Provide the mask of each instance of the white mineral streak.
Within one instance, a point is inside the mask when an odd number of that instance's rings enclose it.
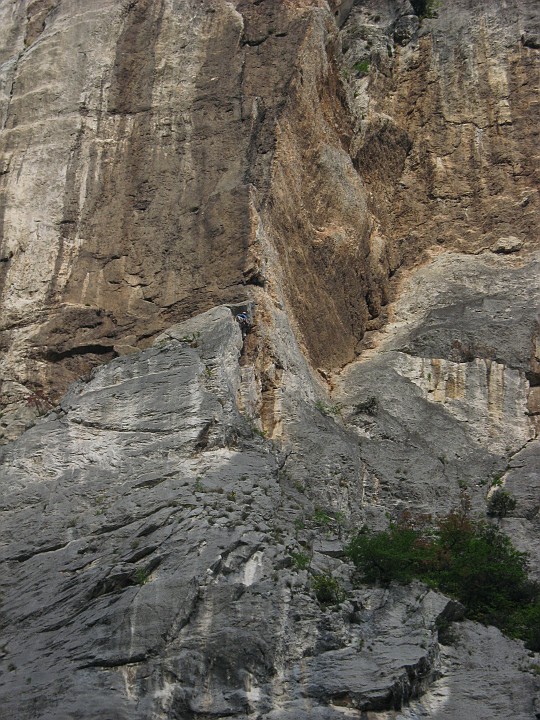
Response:
[[[476,358],[469,363],[456,363],[445,359],[412,357],[408,355],[399,354],[395,364],[401,374],[409,379],[422,389],[425,399],[435,403],[439,403],[460,422],[468,423],[468,432],[479,443],[498,452],[516,451],[535,435],[530,417],[526,414],[529,384],[524,374],[493,361]]]

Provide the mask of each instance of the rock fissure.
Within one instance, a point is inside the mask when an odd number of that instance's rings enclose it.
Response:
[[[10,81],[10,85],[6,104],[4,114],[4,119],[1,130],[5,130],[7,128],[10,117],[9,111],[13,100],[17,78],[16,76],[19,63],[25,52],[25,49],[18,54],[13,63],[13,72],[12,77]]]
[[[99,536],[105,534],[111,533],[147,519],[161,512],[162,510],[170,508],[176,508],[176,504],[172,502],[157,506],[147,513],[143,513],[135,517],[126,519],[124,522],[110,523],[105,523],[92,534]],[[150,534],[162,526],[160,522],[153,527],[146,525],[138,534],[138,536],[142,537]]]
[[[119,425],[108,424],[106,425],[98,422],[84,421],[81,419],[69,418],[69,424],[77,425],[89,429],[111,431],[128,435],[132,435],[136,432],[140,432],[130,429],[126,429]],[[155,429],[146,427],[140,431],[150,434],[162,435],[164,436],[169,435],[173,436],[178,434],[176,430],[172,430],[168,431],[161,428],[157,428]]]
[[[152,653],[147,653],[143,654],[139,654],[129,657],[123,657],[107,660],[96,660],[77,666],[76,670],[82,670],[90,668],[111,669],[126,666],[135,666],[148,661],[153,655]]]
[[[117,355],[113,345],[87,345],[85,346],[79,346],[60,351],[49,349],[44,353],[44,359],[54,362],[57,362],[66,358],[72,358],[78,355],[85,355],[89,354],[102,355],[108,355],[110,360]]]
[[[60,543],[45,547],[38,550],[31,550],[9,557],[4,558],[7,562],[11,562],[11,561],[23,563],[40,555],[48,553],[53,553],[66,548],[71,543],[67,542],[68,543]]]

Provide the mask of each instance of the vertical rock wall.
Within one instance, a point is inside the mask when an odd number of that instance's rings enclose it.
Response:
[[[538,238],[538,88],[540,77],[538,50],[528,39],[537,33],[540,22],[537,4],[523,0],[478,3],[467,0],[422,4],[436,9],[419,20],[408,2],[379,3],[368,0],[356,6],[343,31],[354,101],[361,119],[354,154],[358,169],[369,189],[379,220],[407,263],[418,261],[422,249],[436,244],[444,248],[470,252],[491,246],[504,236],[516,236],[526,248],[535,246]]]
[[[381,251],[381,268],[367,269],[370,227],[363,190],[348,153],[353,122],[335,60],[340,55],[337,28],[324,2],[284,3],[151,1],[96,3],[2,3],[6,54],[2,70],[3,80],[1,291],[2,295],[3,405],[13,407],[33,393],[52,403],[71,381],[97,363],[145,344],[145,340],[169,324],[215,304],[246,299],[247,285],[266,286],[276,301],[284,303],[312,362],[329,366],[350,360],[369,316],[377,313],[387,268]],[[15,434],[26,418],[10,415]]]
[[[240,84],[242,19],[230,5],[141,1],[128,3],[57,3],[46,12],[34,3],[2,4],[12,38],[11,53],[2,67],[6,85],[3,106],[2,163],[2,277],[3,345],[7,354],[5,377],[30,387],[44,387],[53,398],[73,379],[97,362],[140,343],[178,317],[185,317],[218,301],[238,298],[250,230],[247,186],[243,179],[250,122],[243,114]],[[222,62],[231,69],[225,78],[221,72]]]
[[[16,435],[32,413],[19,404],[34,393],[52,403],[70,382],[97,363],[142,345],[162,328],[217,303],[256,297],[266,322],[273,326],[280,309],[314,367],[338,367],[355,358],[365,329],[379,327],[389,295],[388,277],[423,258],[422,252],[432,246],[474,252],[492,246],[505,253],[535,244],[538,203],[536,183],[538,52],[534,42],[538,14],[530,2],[440,4],[436,18],[403,0],[382,3],[251,3],[153,1],[68,3],[51,2],[2,3],[4,49],[2,76],[1,272],[3,373],[2,400]]]

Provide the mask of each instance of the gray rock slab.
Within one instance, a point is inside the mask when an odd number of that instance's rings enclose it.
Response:
[[[121,718],[262,718],[268,720],[357,717],[363,712],[387,719],[393,711],[430,712],[449,683],[457,685],[448,720],[464,708],[468,680],[460,659],[473,645],[453,650],[439,644],[438,623],[455,617],[453,602],[421,586],[354,589],[351,567],[339,549],[360,522],[384,528],[388,514],[407,508],[443,513],[459,499],[463,477],[470,483],[511,462],[506,482],[527,488],[536,456],[520,422],[514,423],[521,448],[503,459],[468,428],[481,417],[482,388],[461,398],[436,399],[420,366],[424,359],[393,349],[349,368],[335,400],[317,403],[321,388],[291,383],[283,397],[283,435],[279,443],[262,437],[239,409],[241,332],[228,308],[216,308],[168,331],[152,348],[114,360],[71,388],[59,407],[15,441],[1,448],[0,549],[3,579],[0,696],[4,713],[22,720]],[[512,664],[502,677],[505,689],[516,677],[516,687],[532,699],[536,681],[521,645],[472,625],[470,633],[490,638],[486,651],[475,663],[479,667],[489,653],[512,647]],[[344,601],[326,606],[315,599],[312,577],[327,572],[342,585]],[[476,706],[507,711],[505,699],[486,700],[497,672],[489,670],[485,678],[476,673]],[[511,532],[529,533],[520,515],[505,519]],[[509,373],[505,387],[522,401],[520,386]],[[518,701],[514,706],[524,719],[533,700]],[[486,488],[478,486],[472,501],[481,509]],[[500,405],[507,423],[513,405]],[[449,385],[448,367],[438,380]]]

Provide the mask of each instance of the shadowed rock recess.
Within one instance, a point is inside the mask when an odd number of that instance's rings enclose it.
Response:
[[[360,583],[342,548],[360,526],[380,531],[409,511],[437,518],[466,502],[475,516],[486,520],[490,497],[502,486],[516,502],[504,518],[490,518],[530,559],[531,576],[540,575],[540,260],[538,222],[540,11],[536,0],[233,0],[0,0],[0,716],[20,720],[443,720],[531,720],[540,717],[540,656],[494,628],[464,619],[461,604],[419,583],[374,588]],[[248,311],[251,327],[244,339],[234,314]]]

